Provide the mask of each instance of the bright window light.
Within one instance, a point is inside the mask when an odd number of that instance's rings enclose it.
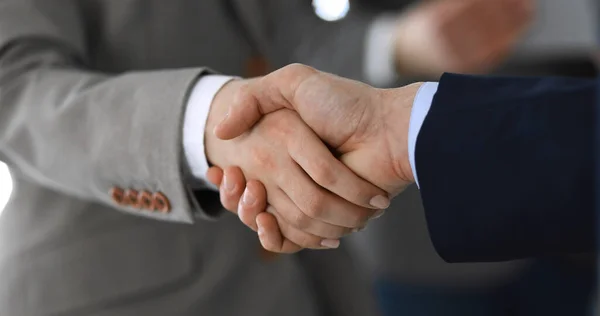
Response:
[[[349,11],[350,7],[349,0],[313,0],[312,3],[316,14],[322,19],[326,21],[336,21],[341,19],[345,17]]]
[[[12,182],[10,174],[6,165],[0,162],[0,215],[8,201],[12,190]]]

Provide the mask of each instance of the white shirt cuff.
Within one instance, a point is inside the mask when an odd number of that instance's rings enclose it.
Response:
[[[425,82],[419,89],[414,100],[409,124],[408,145],[409,161],[415,181],[418,187],[420,187],[418,179],[415,158],[415,153],[417,138],[423,123],[428,113],[432,103],[434,95],[436,94],[438,87],[438,82]]]
[[[201,78],[194,87],[189,97],[185,111],[183,129],[183,147],[186,160],[191,172],[195,179],[199,180],[205,183],[209,189],[219,190],[206,179],[206,173],[209,167],[205,152],[204,135],[208,116],[213,99],[218,92],[227,82],[231,81],[234,77],[218,75],[208,75]]]
[[[386,14],[375,19],[370,26],[367,32],[365,51],[364,73],[368,82],[377,87],[389,87],[398,81],[398,77],[395,66],[394,37],[398,16]]]

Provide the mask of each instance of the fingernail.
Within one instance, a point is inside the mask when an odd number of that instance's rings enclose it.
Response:
[[[235,183],[232,181],[226,176],[224,176],[223,183],[225,190],[230,192],[234,190],[235,188]]]
[[[340,243],[340,241],[339,240],[325,239],[321,241],[321,246],[328,248],[335,249],[339,247]]]
[[[389,207],[390,203],[390,199],[381,195],[377,195],[370,200],[370,205],[376,208],[381,209],[385,209]]]
[[[247,190],[246,189],[242,198],[243,203],[249,206],[253,205],[256,201],[256,199],[253,195],[252,193],[251,193]]]
[[[379,210],[370,218],[372,219],[376,219],[382,216],[385,212],[385,210]]]

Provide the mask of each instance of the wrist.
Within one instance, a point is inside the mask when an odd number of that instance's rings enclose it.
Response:
[[[386,139],[392,161],[393,159],[395,172],[401,180],[411,183],[415,183],[415,178],[411,166],[409,156],[409,132],[411,115],[415,97],[423,83],[419,82],[398,88],[384,90],[383,95],[383,101],[384,117],[386,129]]]

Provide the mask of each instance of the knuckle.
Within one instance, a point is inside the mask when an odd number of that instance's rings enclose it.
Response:
[[[322,192],[318,192],[310,195],[310,199],[307,200],[305,210],[306,214],[313,218],[318,218],[323,215],[324,211],[325,203],[325,196]]]
[[[335,184],[337,179],[336,178],[332,166],[325,160],[321,159],[317,159],[311,162],[311,168],[315,181],[322,186],[330,186]]]
[[[252,90],[250,84],[246,83],[241,85],[240,85],[235,94],[233,99],[235,104],[243,104],[247,102],[251,101],[252,95]]]
[[[282,70],[291,75],[310,74],[314,73],[317,71],[315,69],[309,66],[302,64],[298,63],[294,63],[289,65],[282,68]]]
[[[295,212],[293,216],[292,221],[293,226],[301,230],[305,230],[309,228],[311,223],[311,218],[305,214],[301,212]]]
[[[306,211],[307,215],[312,218],[320,218],[323,214],[324,213],[323,208],[317,207],[308,207]]]
[[[263,147],[254,146],[249,148],[249,152],[251,160],[255,166],[257,166],[265,170],[275,170],[275,162],[270,151],[268,151]]]
[[[297,63],[295,63],[286,66],[276,71],[271,75],[267,75],[272,78],[269,79],[286,84],[290,84],[293,86],[298,83],[303,81],[315,75],[319,74],[319,71],[309,66]]]

